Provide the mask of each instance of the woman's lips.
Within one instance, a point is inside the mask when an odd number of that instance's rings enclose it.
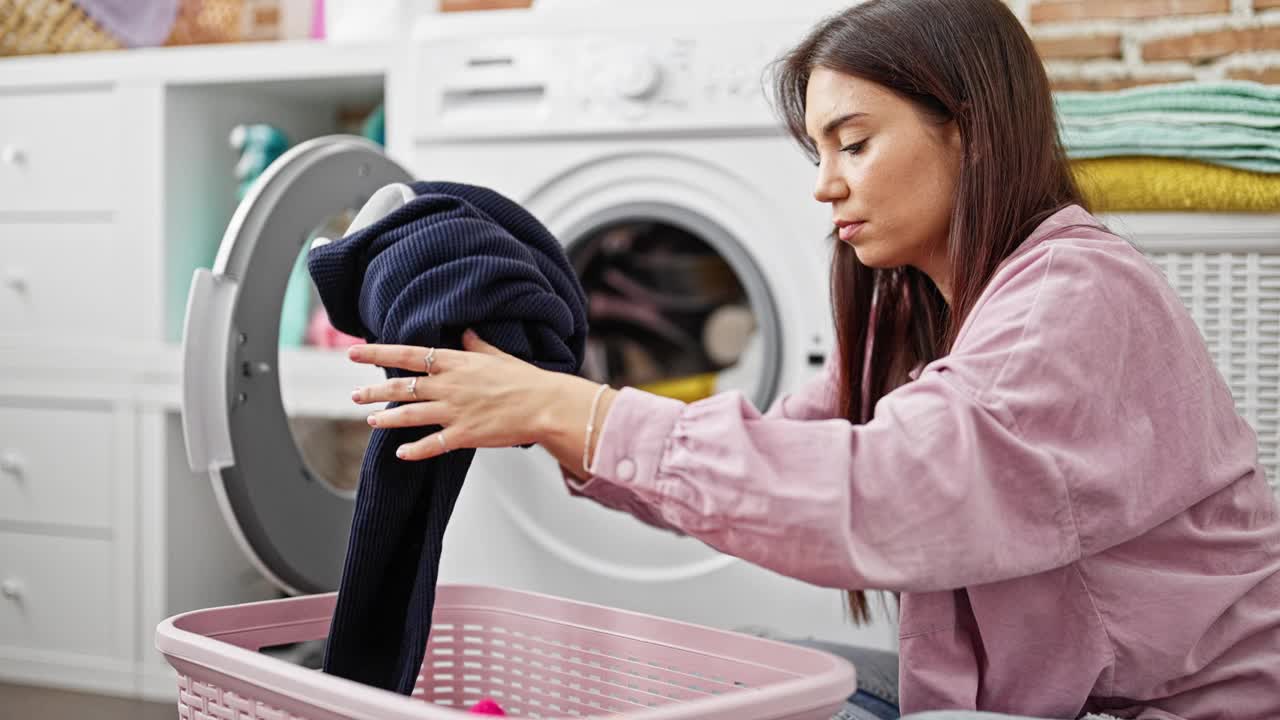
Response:
[[[860,230],[865,223],[861,221],[855,222],[841,222],[836,222],[838,230],[838,236],[841,241],[850,242]]]

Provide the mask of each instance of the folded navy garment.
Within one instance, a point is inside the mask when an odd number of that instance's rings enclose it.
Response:
[[[308,268],[334,327],[373,343],[458,348],[463,330],[473,328],[485,340],[515,356],[548,370],[577,374],[581,364],[587,330],[584,292],[558,241],[541,223],[514,202],[486,188],[442,182],[414,183],[415,199],[352,235],[308,252]],[[350,540],[324,660],[323,671],[408,695],[415,686],[429,633],[444,532],[475,451],[459,449],[427,461],[407,462],[396,458],[394,450],[439,428],[374,429],[362,463]],[[403,370],[386,369],[388,377],[413,375]]]

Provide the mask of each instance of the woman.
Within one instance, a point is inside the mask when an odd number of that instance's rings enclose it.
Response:
[[[1058,140],[1045,72],[1023,27],[998,0],[875,0],[828,19],[778,64],[778,103],[792,133],[817,163],[816,200],[831,207],[837,244],[831,275],[839,351],[822,376],[761,415],[736,392],[690,404],[541,371],[468,336],[463,351],[439,350],[415,397],[404,379],[359,389],[356,402],[419,401],[371,416],[376,427],[441,425],[446,429],[402,449],[403,459],[422,460],[453,448],[541,444],[560,460],[572,490],[791,577],[849,591],[855,618],[866,619],[865,588],[900,592],[900,665],[882,673],[863,666],[866,683],[844,712],[846,717],[895,717],[925,710],[989,711],[1041,718],[1073,718],[1092,711],[1133,718],[1280,718],[1280,513],[1258,465],[1256,444],[1192,321],[1159,271],[1086,212]],[[357,362],[424,371],[425,348],[363,346],[350,351]]]

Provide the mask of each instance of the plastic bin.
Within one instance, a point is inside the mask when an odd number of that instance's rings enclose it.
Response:
[[[260,648],[326,638],[336,597],[334,593],[194,611],[165,620],[157,628],[156,646],[179,674],[179,716],[184,719],[272,720],[354,718],[376,720],[460,718],[480,697],[493,697],[510,716],[552,718],[613,716],[640,719],[828,720],[856,688],[854,668],[844,659],[811,648],[546,595],[493,587],[444,585],[438,588],[433,625],[417,687],[412,698],[332,676],[258,652]]]

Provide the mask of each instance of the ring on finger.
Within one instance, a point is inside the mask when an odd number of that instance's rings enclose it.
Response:
[[[432,367],[436,350],[437,349],[433,347],[428,350],[425,356],[424,361],[426,374],[430,375],[432,371]]]
[[[448,452],[447,443],[445,437],[445,431],[442,429],[436,436],[439,442],[442,452]]]
[[[417,400],[416,391],[416,386],[418,378],[419,377],[415,376],[411,378],[409,383],[408,390],[409,394],[413,399]]]

